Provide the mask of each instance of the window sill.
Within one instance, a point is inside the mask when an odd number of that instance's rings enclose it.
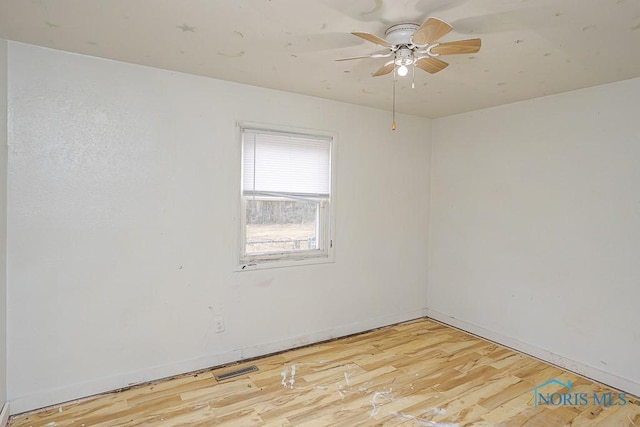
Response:
[[[298,266],[322,264],[331,263],[335,262],[333,255],[331,254],[327,256],[321,256],[301,258],[296,259],[292,257],[291,259],[265,260],[248,261],[237,265],[234,269],[235,272],[241,272],[275,268],[294,267]]]

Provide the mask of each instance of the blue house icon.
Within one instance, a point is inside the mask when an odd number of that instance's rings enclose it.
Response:
[[[546,381],[546,382],[539,385],[532,389],[534,393],[534,407],[538,407],[538,390],[548,385],[552,384],[556,384],[568,389],[571,389],[571,383],[568,379],[566,383],[562,382],[554,378],[553,379]]]

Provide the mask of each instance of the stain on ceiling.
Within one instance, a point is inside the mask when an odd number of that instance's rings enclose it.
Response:
[[[430,17],[438,17],[454,27],[440,42],[481,37],[482,47],[479,53],[447,56],[448,67],[435,75],[416,70],[413,90],[411,73],[397,82],[397,108],[399,112],[434,118],[632,78],[640,77],[640,0],[232,0],[0,0],[0,38],[99,57],[330,99],[387,110],[391,109],[392,74],[373,78],[372,74],[386,62],[387,57],[337,62],[337,58],[366,55],[380,50],[379,46],[349,34],[355,31],[371,33],[384,38],[386,28],[394,24],[408,22],[420,24]]]

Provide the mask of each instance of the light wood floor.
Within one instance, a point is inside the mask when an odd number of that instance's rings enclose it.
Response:
[[[10,420],[10,426],[138,426],[142,425],[179,426],[428,426],[450,427],[455,426],[640,426],[640,406],[637,399],[627,396],[628,404],[607,407],[590,402],[580,406],[534,405],[533,388],[553,378],[563,383],[570,379],[572,390],[567,390],[556,384],[545,386],[543,393],[584,393],[589,396],[613,391],[582,378],[515,352],[429,320],[417,320],[367,333],[267,357],[230,367],[193,374],[73,402],[38,412],[16,416]],[[247,365],[257,365],[260,371],[218,383],[212,376]]]

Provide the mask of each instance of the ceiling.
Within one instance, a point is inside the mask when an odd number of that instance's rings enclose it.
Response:
[[[397,111],[434,118],[636,77],[640,77],[640,0],[0,0],[0,38],[95,56],[325,98],[389,110],[392,100],[392,74],[375,78],[371,75],[386,62],[385,58],[335,62],[336,58],[364,55],[381,49],[374,44],[351,35],[352,31],[370,32],[382,37],[390,25],[403,22],[421,23],[431,16],[447,21],[455,28],[440,41],[481,37],[483,46],[478,53],[443,57],[450,65],[442,71],[432,75],[416,69],[415,89],[411,89],[411,73],[397,82]]]

